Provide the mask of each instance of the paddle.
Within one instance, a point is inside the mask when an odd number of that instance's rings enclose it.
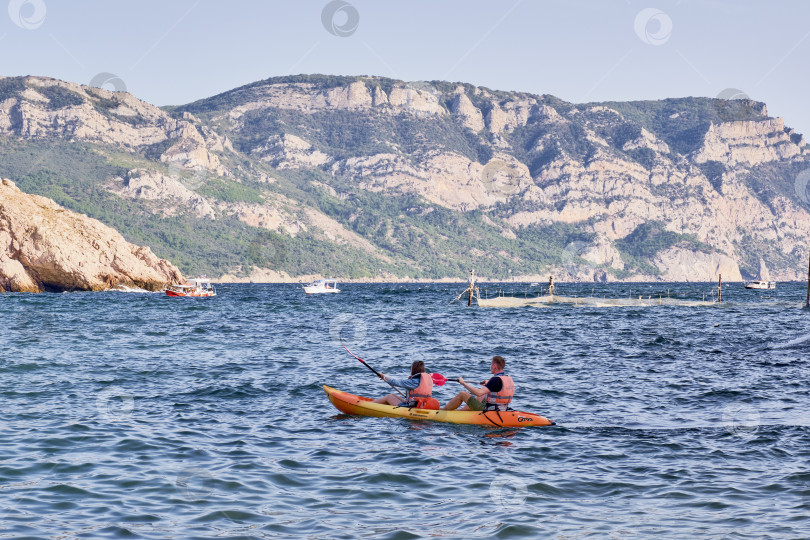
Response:
[[[359,361],[368,368],[376,375],[382,380],[382,377],[379,372],[378,372],[372,367],[368,364],[362,359],[350,351],[345,345],[341,343],[343,347],[348,353]],[[387,383],[399,393],[403,398],[407,399],[405,395],[398,389],[388,381],[384,381]]]
[[[438,386],[442,386],[448,382],[458,382],[458,378],[445,378],[442,374],[436,373],[431,374],[433,381],[433,383]],[[482,385],[486,384],[487,381],[482,381],[481,384]]]

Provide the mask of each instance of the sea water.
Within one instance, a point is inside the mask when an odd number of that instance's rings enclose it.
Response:
[[[725,286],[721,306],[598,306],[579,305],[488,309],[448,303],[462,291],[464,284],[341,284],[341,294],[306,297],[295,285],[220,285],[217,298],[173,298],[146,293],[3,294],[0,304],[0,537],[53,538],[512,538],[529,537],[810,538],[810,312],[802,309],[804,285],[780,283],[774,291],[746,291],[739,283]],[[339,415],[324,395],[323,384],[361,395],[380,397],[392,390],[342,348],[341,342],[379,371],[405,377],[413,360],[424,360],[429,371],[477,382],[488,376],[490,357],[501,354],[517,386],[513,407],[544,415],[558,424],[547,428],[504,429]],[[711,284],[558,285],[558,294],[611,298],[668,297],[687,300],[711,298]],[[540,289],[512,283],[486,286],[489,293],[536,295]],[[443,403],[462,388],[450,382],[433,393]]]

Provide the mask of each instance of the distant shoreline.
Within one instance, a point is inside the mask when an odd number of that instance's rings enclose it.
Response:
[[[466,285],[469,280],[454,278],[429,279],[425,278],[392,278],[335,278],[340,283],[364,284],[362,283],[399,284],[411,283],[418,284],[459,284]],[[555,284],[601,285],[642,283],[647,284],[666,284],[699,283],[716,285],[718,281],[673,281],[640,279],[638,280],[614,280],[603,282],[555,280]],[[327,279],[319,277],[297,278],[266,280],[251,280],[247,278],[234,278],[230,276],[225,279],[211,278],[214,283],[231,284],[304,284],[319,279]],[[541,285],[548,285],[548,279],[525,279],[495,280],[487,278],[476,279],[476,284],[524,284],[537,283]],[[723,284],[743,284],[746,280],[729,281],[723,280]],[[802,283],[802,280],[785,280],[778,283]]]

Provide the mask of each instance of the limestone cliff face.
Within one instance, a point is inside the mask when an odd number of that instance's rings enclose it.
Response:
[[[705,130],[696,137],[702,123],[694,121],[694,112],[675,109],[660,121],[671,132],[662,134],[628,119],[618,108],[602,105],[570,107],[542,96],[497,92],[460,85],[451,88],[425,83],[395,83],[385,92],[372,79],[361,79],[337,88],[321,89],[301,82],[272,83],[253,88],[247,103],[213,114],[214,121],[231,120],[228,136],[238,137],[253,127],[242,115],[246,110],[295,110],[306,116],[343,110],[368,117],[419,118],[426,122],[457,122],[459,132],[474,133],[491,151],[487,160],[441,143],[420,145],[407,153],[391,140],[390,151],[350,156],[330,155],[317,128],[306,134],[273,136],[296,143],[268,154],[268,146],[256,146],[253,152],[271,156],[279,166],[321,168],[337,179],[353,179],[361,189],[394,195],[416,194],[430,202],[458,212],[499,208],[498,215],[511,227],[506,237],[532,227],[567,224],[592,233],[592,261],[549,268],[576,279],[612,279],[626,272],[615,246],[645,223],[663,223],[666,231],[687,236],[704,246],[700,249],[674,246],[649,258],[662,279],[715,280],[719,272],[732,280],[757,274],[760,258],[770,258],[776,279],[797,279],[803,271],[794,263],[810,243],[810,216],[808,205],[788,192],[766,196],[750,180],[752,172],[763,166],[810,168],[810,155],[802,136],[787,128],[782,118],[770,118],[762,104],[752,104],[746,120],[708,115]],[[635,278],[657,279],[655,275],[636,274]],[[318,153],[313,156],[312,145],[318,145]],[[685,151],[683,140],[692,145]]]
[[[731,166],[741,164],[752,166],[767,162],[786,160],[802,154],[802,148],[805,144],[803,136],[793,137],[793,131],[786,130],[782,117],[768,120],[730,122],[718,125],[711,124],[705,136],[703,144],[694,156],[694,162],[716,161]]]
[[[66,210],[49,199],[23,193],[10,180],[0,180],[0,291],[27,292],[40,292],[46,290],[78,290],[99,291],[121,286],[138,287],[150,290],[158,290],[166,284],[182,282],[183,277],[179,270],[170,263],[156,257],[148,247],[140,247],[126,242],[119,233],[95,220]]]
[[[193,115],[185,115],[181,118],[175,118],[160,108],[142,101],[125,92],[116,92],[43,77],[27,77],[16,80],[19,90],[0,102],[0,135],[10,135],[28,139],[42,139],[54,137],[70,140],[114,145],[127,150],[137,150],[160,144],[167,146],[159,158],[165,162],[177,162],[186,167],[199,166],[224,175],[225,171],[214,152],[231,145],[226,139],[219,136],[212,130],[196,126]]]
[[[673,248],[658,254],[654,262],[660,268],[666,268],[663,279],[669,281],[696,281],[695,276],[705,276],[720,277],[726,281],[742,281],[742,277],[738,266],[735,260],[726,255],[716,253],[712,254],[697,253],[681,248]],[[706,278],[698,281],[708,281]]]
[[[279,169],[284,169],[321,166],[330,161],[329,156],[313,147],[307,142],[299,137],[289,134],[282,135],[271,135],[265,143],[252,149],[251,155],[258,157],[260,160],[269,162]]]
[[[128,171],[126,177],[119,177],[112,180],[107,186],[110,191],[124,198],[131,199],[140,199],[163,202],[162,206],[165,215],[174,215],[191,212],[198,217],[213,219],[216,214],[208,200],[194,192],[172,175],[167,175],[141,169],[133,169]]]

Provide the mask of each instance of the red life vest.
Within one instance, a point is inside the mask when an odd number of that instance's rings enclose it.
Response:
[[[511,377],[507,376],[501,372],[493,376],[501,378],[502,384],[502,389],[498,392],[488,392],[486,399],[486,406],[493,406],[497,405],[497,410],[506,410],[514,395],[515,388],[514,383]]]
[[[411,390],[407,390],[407,401],[410,402],[416,400],[425,400],[431,397],[433,386],[433,381],[431,376],[424,372],[420,374],[420,383],[416,389]]]

